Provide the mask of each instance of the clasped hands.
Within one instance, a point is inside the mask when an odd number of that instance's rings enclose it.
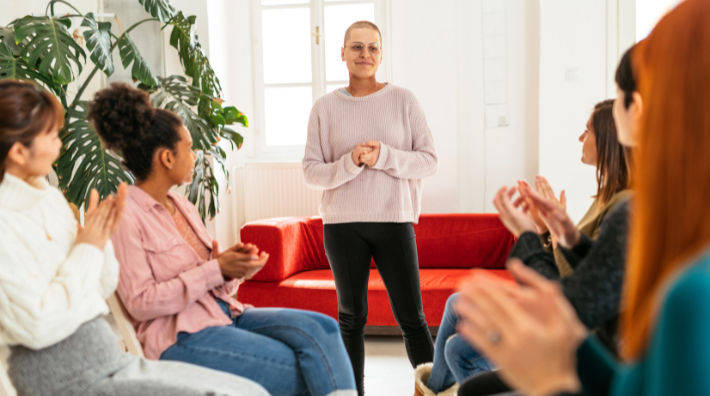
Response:
[[[552,241],[555,246],[559,243],[562,247],[570,248],[578,243],[581,237],[580,232],[566,213],[566,197],[563,189],[558,200],[555,195],[547,180],[541,176],[536,176],[536,187],[534,191],[526,181],[519,181],[516,187],[502,187],[497,193],[493,202],[503,223],[516,237],[526,231],[530,231],[541,234],[549,230]],[[513,199],[517,192],[519,197]]]
[[[365,165],[369,167],[373,167],[376,163],[379,157],[381,144],[379,141],[369,141],[360,144],[353,149],[351,153],[351,157],[354,164],[359,167]]]
[[[256,245],[248,243],[247,244],[239,243],[222,252],[219,249],[218,243],[215,239],[212,244],[212,257],[217,259],[221,272],[225,278],[250,279],[265,265],[270,255],[263,251],[261,253]]]

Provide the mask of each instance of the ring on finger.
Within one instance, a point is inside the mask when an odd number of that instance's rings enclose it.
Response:
[[[502,337],[501,333],[495,330],[491,330],[486,333],[486,336],[489,342],[494,345],[499,343],[502,341]]]

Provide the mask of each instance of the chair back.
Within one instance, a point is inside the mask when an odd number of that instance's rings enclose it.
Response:
[[[135,331],[121,302],[115,292],[106,300],[109,308],[125,347],[128,352],[139,357],[144,357],[141,345],[137,338]]]

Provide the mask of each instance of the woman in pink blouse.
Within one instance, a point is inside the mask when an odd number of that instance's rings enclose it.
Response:
[[[195,208],[185,197],[170,191],[172,187],[189,182],[192,178],[195,158],[190,134],[175,113],[153,107],[147,94],[124,84],[114,84],[109,88],[98,92],[90,108],[89,117],[105,144],[123,154],[125,166],[136,176],[136,185],[129,187],[123,221],[112,239],[120,266],[118,293],[132,319],[147,358],[183,361],[244,376],[264,386],[270,393],[278,395],[352,395],[356,386],[336,321],[320,313],[278,308],[248,308],[235,299],[239,283],[255,274],[267,262],[268,254],[251,245],[238,244],[222,252],[208,234]]]

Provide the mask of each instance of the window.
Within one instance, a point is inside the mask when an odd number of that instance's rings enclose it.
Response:
[[[664,15],[673,8],[680,3],[680,0],[645,0],[642,2],[637,0],[636,5],[636,40],[639,41],[647,36],[651,32],[653,28]]]
[[[301,160],[307,134],[307,122],[313,102],[321,95],[348,84],[347,70],[340,57],[344,32],[351,23],[360,20],[368,20],[377,23],[385,36],[384,0],[253,0],[253,10],[255,109],[252,126],[255,133],[251,157],[258,161],[280,162]],[[384,63],[379,73],[384,74]]]

